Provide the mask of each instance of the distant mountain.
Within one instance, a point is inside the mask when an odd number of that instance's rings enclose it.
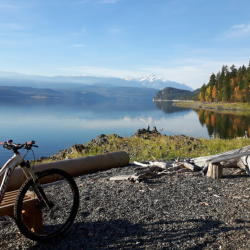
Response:
[[[154,97],[154,101],[172,100],[193,100],[197,99],[200,89],[194,90],[196,91],[183,90],[170,87],[167,87],[162,90],[158,91]]]
[[[169,80],[163,77],[159,77],[154,75],[148,75],[147,77],[135,78],[126,78],[125,80],[132,82],[137,82],[141,83],[142,86],[159,89],[163,89],[167,87],[172,87],[172,88],[188,90],[192,91],[194,90],[190,87],[184,84],[184,83],[182,84]]]
[[[17,91],[14,90],[4,89],[0,87],[0,97],[26,97],[26,95]]]
[[[138,100],[147,99],[152,100],[154,96],[158,89],[143,88],[129,87],[114,87],[110,88],[102,86],[86,85],[81,85],[83,86],[72,89],[58,89],[56,90],[48,88],[17,87],[15,86],[0,86],[0,97],[16,97],[46,98],[65,98],[88,99],[107,99],[105,98],[114,99],[129,99]]]
[[[148,75],[147,77],[135,78],[125,78],[125,79],[113,77],[100,77],[85,75],[67,75],[50,77],[40,76],[36,76],[21,74],[13,72],[8,72],[0,71],[0,85],[7,86],[17,86],[51,88],[64,88],[64,89],[80,87],[83,85],[89,85],[109,87],[135,87],[142,88],[142,87],[158,89],[163,89],[167,87],[173,87],[179,89],[183,89],[193,91],[193,89],[186,85],[171,81],[163,77],[159,77],[154,75]]]
[[[57,76],[53,78],[57,80],[57,81],[66,82],[82,83],[92,85],[102,86],[109,87],[117,86],[138,87],[145,87],[149,88],[162,89],[166,87],[173,87],[179,89],[183,89],[192,91],[194,90],[190,87],[186,85],[171,81],[163,77],[159,77],[154,75],[147,75],[149,76],[138,78],[131,78],[131,77],[123,79],[122,78],[108,77],[83,76]]]

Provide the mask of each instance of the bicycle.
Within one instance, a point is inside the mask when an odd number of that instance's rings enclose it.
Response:
[[[34,172],[29,161],[24,160],[29,151],[31,150],[35,159],[34,153],[32,149],[34,147],[39,147],[35,143],[35,141],[30,141],[23,144],[16,144],[11,140],[0,143],[5,148],[13,151],[14,155],[8,160],[0,170],[0,177],[4,174],[0,189],[0,205],[2,201],[7,188],[8,183],[15,168],[20,165],[27,179],[20,188],[14,204],[14,216],[16,224],[22,234],[32,240],[39,241],[48,240],[58,236],[67,231],[72,224],[76,216],[79,205],[79,190],[73,178],[67,173],[59,169],[48,169],[38,172]],[[25,220],[23,214],[26,194],[30,194],[31,191],[32,193],[37,200],[35,205],[35,209],[42,213],[42,230],[38,232],[31,228]],[[27,150],[25,155],[23,157],[19,152],[20,149]]]

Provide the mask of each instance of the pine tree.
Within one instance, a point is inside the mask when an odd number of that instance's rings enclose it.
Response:
[[[237,70],[234,64],[230,67],[231,73],[231,78],[236,78],[237,72]]]

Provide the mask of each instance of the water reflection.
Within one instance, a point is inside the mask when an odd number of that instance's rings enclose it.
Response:
[[[155,106],[159,109],[163,111],[165,113],[170,113],[183,112],[187,113],[187,112],[192,110],[193,109],[189,109],[175,106],[171,105],[173,104],[173,102],[167,101],[154,101]]]
[[[100,134],[111,134],[116,133],[122,136],[131,136],[140,128],[147,128],[148,124],[151,128],[155,126],[166,135],[180,134],[184,134],[196,137],[204,137],[208,138],[206,128],[200,125],[198,117],[194,110],[184,108],[174,107],[171,102],[157,102],[156,104],[151,100],[125,100],[95,99],[89,100],[79,99],[47,98],[49,99],[17,98],[0,98],[0,124],[1,130],[0,141],[4,141],[8,139],[12,139],[16,142],[22,142],[31,140],[35,140],[40,147],[36,151],[36,157],[52,155],[62,149],[68,148],[72,145],[78,143],[85,143],[93,139]],[[11,152],[3,149],[0,152],[0,166],[11,154]]]
[[[241,137],[245,135],[245,131],[248,131],[248,134],[250,134],[250,118],[249,116],[233,114],[228,114],[218,113],[213,111],[200,109],[195,109],[195,111],[198,115],[200,123],[202,126],[206,126],[208,133],[210,138],[221,138],[226,139],[230,138]]]

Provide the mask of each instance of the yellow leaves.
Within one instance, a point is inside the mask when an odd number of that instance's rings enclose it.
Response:
[[[213,87],[212,94],[212,98],[215,99],[217,98],[217,90],[215,84]]]
[[[211,86],[207,87],[206,91],[208,96],[211,94]]]
[[[204,100],[204,96],[202,92],[200,92],[198,96],[199,100],[199,101],[203,102]]]

